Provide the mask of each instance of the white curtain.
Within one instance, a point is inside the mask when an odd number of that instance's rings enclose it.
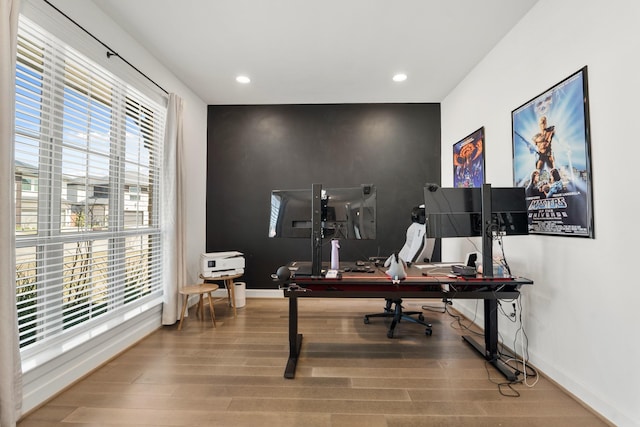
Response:
[[[15,244],[14,155],[15,89],[15,74],[18,16],[20,0],[0,0],[0,255],[0,427],[14,427],[19,416],[22,403],[22,376],[18,334],[15,277]]]
[[[162,321],[164,325],[174,324],[180,318],[180,299],[178,293],[178,289],[186,280],[185,247],[185,218],[183,168],[183,100],[175,94],[170,94],[169,98],[164,145],[164,156],[162,180],[162,198],[161,202],[163,223],[164,253],[163,257],[164,269],[164,295]]]

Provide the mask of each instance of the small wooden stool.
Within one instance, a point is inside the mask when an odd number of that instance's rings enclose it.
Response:
[[[179,289],[179,294],[183,296],[183,303],[179,326],[177,330],[181,330],[184,317],[187,308],[189,296],[192,295],[199,295],[199,302],[196,312],[204,321],[204,306],[203,295],[207,294],[209,300],[209,304],[213,326],[216,327],[215,317],[212,297],[211,293],[219,288],[218,284],[206,283],[184,286]]]

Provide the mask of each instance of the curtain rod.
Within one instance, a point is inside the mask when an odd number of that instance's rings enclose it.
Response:
[[[114,56],[119,58],[130,67],[156,86],[166,94],[168,95],[168,92],[161,86],[120,55],[113,49],[99,39],[73,19],[63,12],[58,8],[47,0],[42,0],[70,21],[87,34],[107,49],[106,56],[110,58]]]

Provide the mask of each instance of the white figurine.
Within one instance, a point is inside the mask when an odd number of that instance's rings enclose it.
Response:
[[[389,268],[385,273],[392,279],[392,283],[396,284],[407,277],[405,269],[406,266],[404,261],[398,256],[398,253],[393,253],[385,262],[384,266]]]

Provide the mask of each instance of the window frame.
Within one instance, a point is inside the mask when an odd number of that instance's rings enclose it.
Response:
[[[108,196],[108,227],[93,229],[63,230],[64,215],[62,209],[65,180],[62,163],[64,142],[64,110],[65,96],[60,97],[59,88],[67,94],[65,71],[59,72],[54,53],[45,42],[42,46],[41,66],[42,92],[37,172],[37,227],[35,232],[21,234],[16,227],[16,251],[34,249],[36,287],[33,293],[36,311],[35,342],[20,342],[24,371],[34,368],[141,313],[151,309],[162,303],[162,234],[160,194],[164,123],[166,111],[155,101],[146,97],[127,82],[112,76],[120,86],[111,102],[112,117],[110,125]],[[90,315],[77,325],[65,323],[63,311],[65,290],[64,253],[65,245],[107,241],[106,272],[108,276],[105,312],[96,316]],[[155,148],[153,165],[148,165],[148,180],[126,185],[126,141],[132,102],[140,105],[140,117],[134,118],[142,127],[143,115],[156,114],[152,119],[151,132]],[[135,227],[128,227],[125,220],[125,187],[134,185],[140,188],[148,188],[148,219],[136,222]],[[140,282],[140,293],[128,293],[126,284],[128,263],[139,258],[128,256],[128,243],[139,241],[138,251],[144,261],[147,249],[147,270],[148,282]],[[26,37],[23,25],[39,27],[21,15],[18,37]],[[16,261],[16,288],[19,293],[21,276],[18,255]],[[20,135],[20,128],[16,124],[16,148],[20,137],[29,138],[34,135]],[[16,186],[21,186],[23,177],[16,174]],[[20,298],[17,298],[19,320],[24,318],[20,313]],[[16,188],[16,198],[25,190]],[[16,202],[16,217],[22,215]],[[23,66],[18,58],[16,72]],[[16,102],[16,116],[21,113]],[[140,129],[140,135],[150,130]],[[17,99],[19,90],[17,82],[16,89]],[[126,94],[132,94],[134,102]]]

